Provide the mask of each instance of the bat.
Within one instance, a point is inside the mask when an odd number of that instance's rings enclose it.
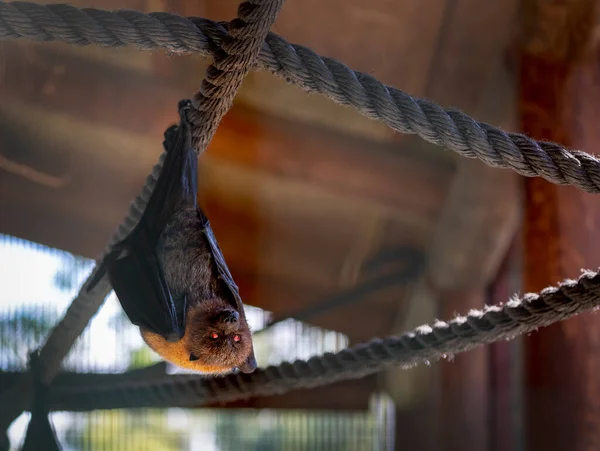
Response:
[[[198,154],[191,145],[191,129],[186,114],[191,105],[190,100],[181,100],[178,106],[180,118],[179,125],[170,126],[164,134],[165,161],[140,221],[127,237],[112,247],[88,285],[89,292],[106,272],[123,309],[131,322],[139,328],[145,343],[166,360],[180,367],[211,374],[225,374],[236,369],[245,373],[253,372],[257,367],[250,330],[246,320],[241,297],[206,216],[198,206],[197,197]]]

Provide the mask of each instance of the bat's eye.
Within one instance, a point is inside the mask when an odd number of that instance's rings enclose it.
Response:
[[[218,334],[213,332],[211,335],[211,338],[216,339],[220,336]]]
[[[242,338],[238,335],[234,335],[233,339],[235,342],[239,342],[241,339]]]
[[[196,354],[191,353],[189,357],[190,362],[191,361],[195,361],[200,359],[195,355]]]

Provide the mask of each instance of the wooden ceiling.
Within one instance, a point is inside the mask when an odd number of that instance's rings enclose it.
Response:
[[[463,276],[490,256],[477,254],[470,266],[452,257],[465,242],[478,249],[479,233],[491,216],[498,226],[518,208],[518,191],[509,189],[501,206],[485,192],[474,201],[458,194],[448,196],[461,166],[452,154],[409,136],[398,136],[388,128],[318,96],[309,95],[265,73],[251,73],[201,161],[199,196],[246,302],[272,311],[280,319],[324,302],[339,305],[311,315],[309,322],[346,333],[353,342],[390,333],[406,314],[413,285],[423,271],[435,237],[444,236],[445,249],[433,252],[437,274],[453,270]],[[193,56],[173,57],[160,52],[144,53],[129,49],[76,48],[54,43],[18,42],[0,42],[0,231],[97,258],[161,152],[162,132],[176,120],[176,101],[192,94],[200,84],[207,62]],[[287,1],[273,30],[292,42],[304,44],[417,96],[427,96],[446,106],[456,106],[482,119],[510,129],[514,115],[512,76],[505,63],[517,1],[485,2],[470,0]],[[234,17],[238,0],[184,2],[155,0],[81,1],[71,4],[104,8],[124,7],[147,11],[168,11],[223,20]],[[444,219],[448,210],[461,219],[463,204],[479,212],[466,221]],[[485,236],[487,250],[505,246]],[[471,186],[468,178],[458,183],[478,191],[484,179]],[[514,187],[514,180],[505,174],[507,184]]]

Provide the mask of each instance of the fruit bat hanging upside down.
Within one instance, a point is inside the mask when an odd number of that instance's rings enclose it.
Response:
[[[180,124],[169,128],[165,133],[164,146],[167,154],[155,187],[139,223],[125,239],[114,245],[86,289],[90,291],[106,272],[123,309],[132,323],[139,326],[144,341],[164,359],[180,367],[212,374],[222,374],[237,369],[248,374],[256,368],[251,333],[247,323],[241,298],[211,228],[207,218],[197,204],[197,189],[198,155],[192,147],[190,126],[185,113],[192,106],[189,100],[179,102]]]

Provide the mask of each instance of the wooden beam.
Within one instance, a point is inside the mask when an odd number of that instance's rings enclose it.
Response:
[[[407,220],[419,221],[421,225],[428,227],[435,222],[444,198],[446,186],[452,175],[453,167],[435,151],[419,151],[390,144],[378,144],[365,140],[329,131],[321,127],[300,124],[257,112],[249,108],[237,107],[224,118],[208,153],[215,161],[258,170],[262,173],[274,175],[281,179],[292,180],[318,186],[333,193],[375,203],[382,207],[402,211]],[[415,190],[419,192],[419,196],[414,195]]]
[[[495,275],[516,230],[519,217],[519,184],[514,174],[487,167],[478,161],[462,159],[457,164],[457,169],[430,244],[427,268],[413,295],[399,311],[395,334],[436,318],[447,319],[472,308],[481,309],[485,302],[485,287]],[[458,107],[479,119],[506,126],[514,115],[511,84],[508,77],[499,78],[495,75],[503,72],[504,53],[510,37],[510,26],[518,1],[481,3],[475,0],[458,0],[447,5],[435,57],[432,61],[426,95],[442,105]],[[433,367],[418,367],[406,372],[390,372],[386,375],[387,387],[394,395],[398,408],[406,409],[419,404],[440,412],[436,419],[427,416],[426,430],[438,430],[438,442],[429,449],[484,449],[487,445],[487,403],[488,383],[487,348],[480,348]]]
[[[413,152],[390,145],[378,145],[363,139],[354,139],[313,126],[303,126],[237,106],[224,120],[207,153],[220,161],[257,169],[281,178],[288,178],[319,186],[333,192],[362,199],[398,211],[418,222],[422,215],[433,222],[444,196],[444,187],[453,169],[431,151]],[[197,83],[196,77],[189,77],[187,82],[178,79],[173,83],[134,71],[51,51],[43,45],[10,42],[3,46],[3,55],[6,65],[0,90],[3,99],[66,115],[102,126],[114,127],[128,133],[142,134],[160,143],[164,129],[173,120],[177,100],[193,93]],[[418,199],[410,193],[419,190]]]
[[[75,118],[84,118],[93,123],[99,123],[123,129],[129,132],[161,137],[166,124],[173,120],[178,100],[192,94],[195,87],[192,83],[170,86],[148,73],[107,63],[102,59],[90,59],[82,58],[68,51],[61,51],[57,44],[48,45],[17,41],[3,43],[2,49],[4,64],[0,94],[5,101],[32,105],[47,110],[66,113]]]
[[[427,96],[447,107],[457,107],[480,120],[488,121],[496,118],[502,121],[506,118],[506,105],[505,92],[498,90],[495,75],[503,70],[506,51],[515,28],[514,21],[519,5],[519,0],[507,0],[500,2],[489,2],[483,3],[476,0],[455,0],[447,5],[444,16],[442,30],[439,36],[435,57],[432,62],[429,74],[426,92]],[[498,108],[491,109],[484,99],[489,92],[494,93]]]
[[[592,0],[556,1],[529,0],[524,3],[521,44],[519,51],[521,119],[523,131],[534,138],[554,141],[589,152],[597,151],[600,140],[598,126],[600,93],[597,82],[599,76],[597,31],[598,23],[598,3]],[[600,393],[597,382],[600,366],[596,354],[600,344],[600,317],[588,313],[554,325],[525,338],[525,382],[524,391],[526,448],[533,451],[569,449],[573,451],[595,449],[600,441],[600,411],[597,406]],[[524,287],[525,291],[538,291],[567,278],[577,278],[581,268],[597,268],[600,245],[598,241],[600,210],[597,197],[569,187],[557,187],[537,178],[525,180],[526,200]]]

